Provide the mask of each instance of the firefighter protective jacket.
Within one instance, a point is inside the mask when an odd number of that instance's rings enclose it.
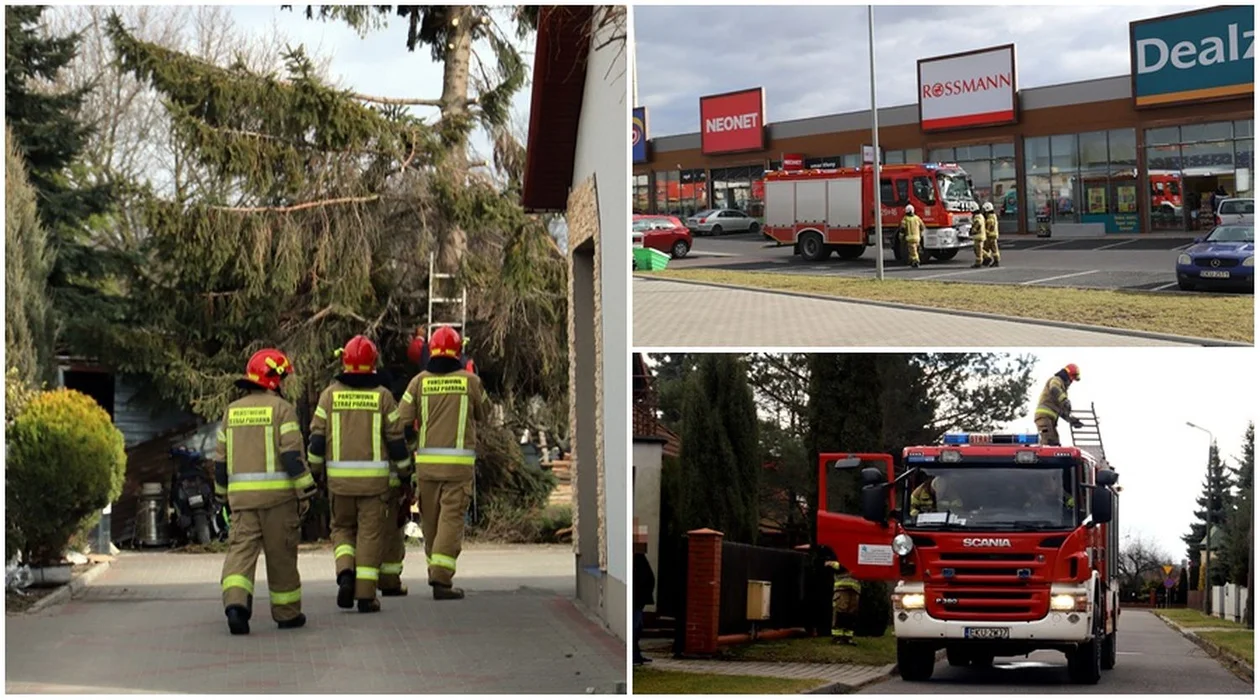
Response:
[[[973,241],[983,241],[987,239],[986,223],[987,223],[983,213],[978,213],[973,217],[970,232],[970,236]]]
[[[998,228],[998,218],[996,213],[989,213],[984,215],[986,226],[986,234],[988,238],[998,238],[999,231]]]
[[[920,239],[926,227],[922,219],[913,214],[904,216],[902,220],[901,225],[905,232],[906,238],[910,240],[915,240]]]
[[[466,478],[475,464],[477,443],[476,422],[487,419],[487,400],[479,377],[463,368],[447,373],[422,372],[412,380],[402,398],[399,410],[403,424],[408,425],[418,419],[419,423],[415,461],[418,473],[433,480],[453,480]]]
[[[1067,383],[1063,372],[1059,372],[1050,378],[1045,385],[1039,399],[1035,414],[1035,418],[1047,417],[1056,421],[1061,416],[1071,416],[1071,406],[1067,392]]]
[[[363,375],[342,374],[322,392],[312,420],[308,460],[314,470],[326,472],[330,493],[346,496],[372,496],[384,493],[392,486],[399,486],[403,479],[409,479],[412,468],[396,403],[392,395],[375,374]]]
[[[215,488],[218,495],[226,494],[231,510],[267,509],[292,501],[314,491],[314,480],[302,458],[302,437],[295,407],[277,394],[259,388],[229,405],[218,433],[215,462]]]

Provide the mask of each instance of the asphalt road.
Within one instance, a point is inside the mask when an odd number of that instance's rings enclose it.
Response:
[[[953,668],[945,661],[938,663],[931,681],[920,683],[905,682],[897,678],[867,687],[859,692],[869,694],[966,694],[970,693],[1101,694],[1253,694],[1253,687],[1232,674],[1202,650],[1146,610],[1124,610],[1121,616],[1118,637],[1118,661],[1115,669],[1103,672],[1102,680],[1095,686],[1070,684],[1064,654],[1050,651],[1035,652],[1027,657],[999,658],[990,669]]]
[[[911,269],[896,261],[890,251],[885,250],[885,275],[896,279],[937,279],[976,283],[1154,291],[1178,291],[1174,271],[1178,253],[1193,243],[1193,237],[1128,237],[1115,235],[1104,238],[1043,239],[1023,237],[1000,240],[1002,263],[998,269],[971,269],[975,257],[970,249],[961,250],[952,261],[927,260],[919,269]],[[856,277],[874,277],[876,267],[874,250],[870,249],[858,260],[840,260],[834,256],[820,263],[808,262],[793,254],[790,246],[777,247],[759,235],[738,234],[718,237],[697,237],[692,252],[684,259],[672,261],[670,267],[675,269],[704,268],[736,271]]]

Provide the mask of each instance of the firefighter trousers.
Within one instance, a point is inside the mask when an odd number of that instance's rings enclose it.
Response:
[[[975,256],[975,264],[983,264],[986,257],[985,252],[986,243],[987,239],[983,238],[973,238],[973,248]]]
[[[403,571],[405,552],[404,528],[399,523],[400,512],[403,508],[400,504],[402,491],[401,487],[391,487],[389,493],[390,499],[384,529],[384,546],[378,586],[381,591],[393,591],[401,588],[401,575]]]
[[[985,240],[983,246],[985,258],[991,262],[1000,262],[1000,254],[998,244],[998,237],[989,235]]]
[[[908,257],[907,262],[911,264],[918,264],[920,261],[920,250],[921,238],[917,236],[912,237],[906,236],[906,249]]]
[[[1039,445],[1061,446],[1060,437],[1057,430],[1057,418],[1051,418],[1047,416],[1037,416],[1034,421],[1039,433]]]
[[[433,480],[420,477],[418,483],[422,526],[428,568],[429,584],[450,586],[456,570],[456,562],[461,551],[466,513],[470,504],[473,490],[473,481],[470,470],[468,477],[455,480]]]
[[[832,638],[853,638],[859,604],[859,592],[848,588],[834,588],[833,593],[833,611]]]
[[[355,573],[355,599],[360,600],[375,600],[384,549],[389,492],[371,496],[353,496],[330,494],[332,517],[332,538],[334,546],[335,568],[338,576],[347,570]]]
[[[293,619],[301,613],[301,585],[298,567],[298,544],[300,540],[300,521],[297,500],[269,508],[238,510],[232,512],[232,526],[221,578],[224,609],[238,605],[252,610],[256,566],[260,552],[265,559],[272,617],[277,623]]]

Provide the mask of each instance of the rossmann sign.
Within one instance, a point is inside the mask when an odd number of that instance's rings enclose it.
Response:
[[[700,111],[702,152],[707,155],[765,150],[765,104],[763,87],[745,90],[700,98]]]
[[[1130,26],[1131,67],[1135,105],[1139,108],[1234,98],[1254,94],[1254,7],[1246,5],[1214,8],[1132,22]]]
[[[1015,50],[1013,44],[969,52],[918,60],[918,90],[921,130],[932,131],[1008,124],[1017,122]]]

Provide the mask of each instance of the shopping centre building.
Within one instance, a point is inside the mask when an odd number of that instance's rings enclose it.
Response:
[[[1054,232],[1109,233],[1198,230],[1210,225],[1208,195],[1220,186],[1231,195],[1251,196],[1254,143],[1254,8],[1244,6],[1215,8],[1131,23],[1129,75],[1019,90],[1016,86],[1016,46],[1010,45],[918,61],[919,103],[879,109],[879,139],[883,163],[956,162],[971,176],[976,197],[997,207],[1003,233],[1036,232],[1038,221],[1051,223]],[[708,208],[734,208],[763,216],[763,172],[770,169],[857,167],[872,156],[870,110],[766,124],[765,92],[760,88],[700,98],[701,133],[649,138],[649,105],[634,110],[634,212],[686,215]]]

